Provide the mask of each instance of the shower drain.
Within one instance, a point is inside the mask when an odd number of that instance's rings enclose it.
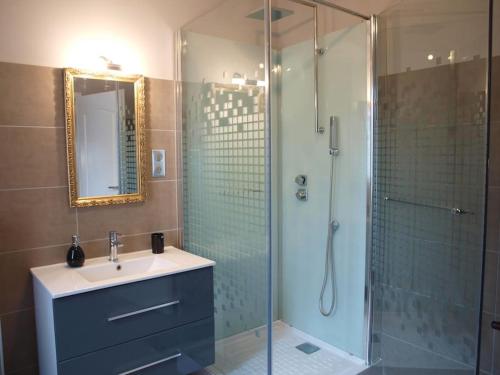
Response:
[[[308,342],[305,342],[295,347],[299,350],[308,355],[320,350],[321,349],[317,346]]]

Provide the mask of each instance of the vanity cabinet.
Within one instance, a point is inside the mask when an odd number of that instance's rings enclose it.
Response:
[[[42,375],[69,375],[110,374],[115,375],[140,374],[188,374],[208,366],[214,362],[213,266],[90,291],[54,299],[38,280],[34,278],[40,371]]]

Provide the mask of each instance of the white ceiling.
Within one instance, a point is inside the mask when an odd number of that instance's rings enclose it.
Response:
[[[219,24],[222,19],[226,20],[237,17],[242,10],[263,8],[264,4],[264,0],[147,0],[165,19],[167,24],[176,29],[199,17],[207,16],[214,11],[220,16]],[[356,11],[363,14],[370,15],[379,13],[397,0],[330,0],[330,2]],[[273,6],[282,6],[284,0],[273,0]],[[289,8],[294,5],[288,5],[287,8]],[[288,0],[286,3],[291,4]]]
[[[178,29],[185,24],[194,19],[201,16],[210,10],[216,8],[218,4],[225,2],[225,0],[146,0],[150,5],[157,10],[157,12],[163,16],[167,24],[174,30]]]
[[[168,23],[190,31],[253,44],[262,44],[263,40],[264,25],[262,21],[247,18],[248,14],[263,8],[264,0],[214,0],[196,1],[192,0],[180,2],[171,0],[166,2],[151,0],[157,2],[159,9],[168,17],[171,13],[172,17]],[[312,8],[289,0],[272,0],[273,7],[283,8],[294,11],[292,15],[272,23],[273,46],[278,48],[304,40],[312,38],[313,26],[313,15]],[[319,5],[319,28],[321,33],[330,32],[353,24],[361,21],[360,19],[332,9],[328,7]],[[333,3],[367,15],[379,13],[397,0],[329,0]],[[182,2],[182,7],[178,7]]]

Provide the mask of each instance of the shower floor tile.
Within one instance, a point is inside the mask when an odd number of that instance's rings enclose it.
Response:
[[[273,375],[356,375],[366,369],[361,360],[352,356],[279,321],[273,323]],[[200,374],[213,375],[265,375],[267,366],[266,339],[266,328],[263,327],[218,341],[216,345],[216,364]],[[306,354],[295,347],[306,342],[309,342],[321,348],[321,349],[311,354]]]

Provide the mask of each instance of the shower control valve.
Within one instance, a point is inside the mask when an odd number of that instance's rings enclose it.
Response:
[[[296,198],[300,201],[306,201],[308,200],[308,196],[307,189],[301,188],[302,189],[298,189],[296,193]]]
[[[300,175],[302,174],[295,176],[295,183],[299,185],[300,186],[307,186],[307,176],[305,175]]]

